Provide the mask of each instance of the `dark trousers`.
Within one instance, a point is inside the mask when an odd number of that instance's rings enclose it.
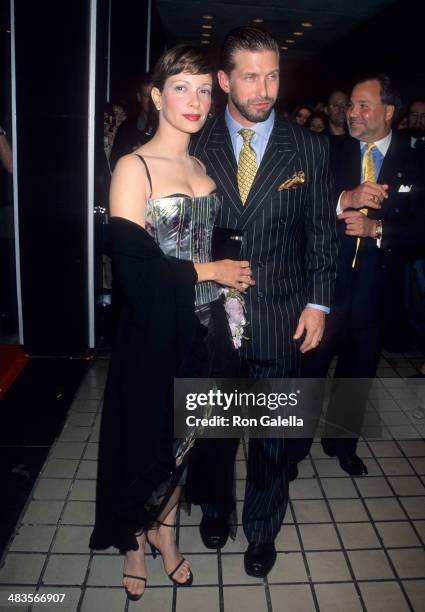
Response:
[[[327,317],[324,335],[320,344],[317,348],[303,355],[301,365],[301,377],[306,378],[326,378],[333,357],[337,355],[337,364],[334,375],[334,379],[345,378],[357,378],[370,379],[375,377],[381,348],[381,332],[378,327],[358,328],[351,327],[350,314],[334,312]],[[323,446],[336,454],[356,453],[358,435],[343,435],[346,429],[357,432],[361,430],[365,412],[368,386],[364,384],[358,387],[355,402],[351,407],[346,405],[347,392],[340,389],[337,384],[333,390],[326,415],[326,425],[322,442]],[[290,459],[299,462],[307,456],[311,447],[312,439],[289,440],[288,455]],[[319,408],[317,418],[321,415]]]

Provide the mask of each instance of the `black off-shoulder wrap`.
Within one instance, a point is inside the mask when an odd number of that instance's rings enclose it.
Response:
[[[146,231],[137,224],[120,217],[114,217],[110,219],[110,250],[113,263],[114,277],[124,297],[124,301],[110,365],[105,393],[100,438],[95,527],[90,538],[90,548],[99,549],[115,546],[122,552],[139,548],[134,534],[152,524],[152,515],[145,506],[151,495],[162,483],[167,482],[174,471],[172,395],[174,376],[185,376],[185,363],[191,351],[191,373],[193,368],[193,351],[197,352],[201,364],[204,357],[202,339],[204,330],[195,314],[195,287],[197,276],[192,262],[166,256]]]

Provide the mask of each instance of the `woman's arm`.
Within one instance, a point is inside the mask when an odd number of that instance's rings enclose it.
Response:
[[[200,264],[194,264],[198,277],[198,282],[211,280],[225,286],[234,288],[240,291],[244,291],[256,283],[252,277],[252,272],[248,261],[242,261],[225,259],[223,260]]]
[[[122,217],[136,223],[142,227],[145,227],[145,212],[146,202],[150,188],[145,168],[140,160],[133,154],[122,156],[118,162],[113,173],[112,178],[110,192],[110,208],[111,216]]]

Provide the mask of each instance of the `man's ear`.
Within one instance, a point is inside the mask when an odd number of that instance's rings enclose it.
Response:
[[[161,107],[161,93],[159,89],[155,87],[152,87],[151,93],[151,97],[153,101],[155,107],[158,111]]]
[[[328,117],[329,115],[329,108],[330,107],[326,106],[324,108],[324,112]]]
[[[393,105],[387,105],[385,113],[385,117],[386,121],[391,121],[395,113],[395,106]]]
[[[224,70],[219,70],[217,76],[219,84],[222,89],[225,93],[229,93],[230,89],[229,81],[229,77],[226,72],[222,71]]]

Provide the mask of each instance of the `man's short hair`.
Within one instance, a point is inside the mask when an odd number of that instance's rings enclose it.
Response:
[[[401,107],[401,99],[399,94],[397,90],[394,86],[390,78],[386,74],[382,73],[375,74],[367,75],[358,81],[356,85],[363,83],[367,81],[378,81],[380,85],[380,95],[381,103],[386,105],[390,105],[394,106],[397,112]]]
[[[228,74],[235,68],[234,53],[239,50],[258,51],[262,51],[267,50],[276,52],[279,57],[279,45],[272,35],[264,29],[253,26],[241,26],[234,29],[227,34],[221,47],[220,60],[220,68]]]
[[[410,112],[412,106],[417,103],[425,104],[425,97],[419,97],[409,101],[407,108],[407,112]]]

